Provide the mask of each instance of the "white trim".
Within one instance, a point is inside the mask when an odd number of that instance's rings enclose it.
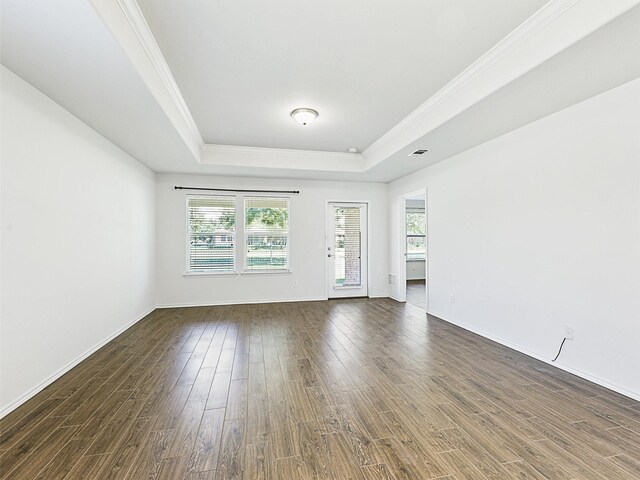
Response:
[[[311,297],[307,298],[281,299],[256,300],[252,300],[229,302],[216,302],[194,303],[166,304],[156,306],[158,309],[177,308],[202,307],[213,306],[226,306],[241,305],[281,303],[304,302],[327,301],[327,298],[323,297]]]
[[[219,276],[236,276],[240,274],[239,272],[235,271],[223,272],[225,271],[217,272],[198,272],[195,271],[191,272],[187,272],[183,273],[183,277],[189,277],[214,276],[212,277]]]
[[[116,0],[125,17],[161,81],[181,116],[193,139],[198,145],[202,146],[204,141],[182,94],[160,49],[147,22],[142,13],[138,4],[135,0]]]
[[[2,418],[23,404],[70,370],[108,343],[138,322],[154,311],[158,307],[151,307],[128,323],[120,328],[103,340],[99,342],[72,361],[65,366],[61,368],[34,387],[14,401],[10,404],[0,410],[0,418]]]
[[[203,150],[213,153],[236,153],[246,155],[257,154],[274,154],[281,157],[284,156],[289,157],[289,159],[299,159],[300,156],[305,156],[322,157],[326,159],[333,158],[339,158],[343,160],[355,160],[362,159],[362,153],[351,153],[328,151],[278,148],[262,147],[243,146],[216,144],[203,144]]]
[[[381,145],[390,141],[401,131],[405,129],[422,117],[428,114],[433,107],[445,100],[495,64],[527,39],[553,21],[581,0],[551,0],[474,62],[387,132],[365,150],[372,151]]]
[[[201,148],[200,163],[204,165],[263,168],[267,166],[274,169],[318,170],[320,164],[323,171],[331,171],[351,173],[362,173],[364,169],[364,160],[361,153],[351,153],[275,148],[239,146],[214,144],[204,144]]]
[[[274,269],[272,270],[245,270],[240,273],[242,275],[284,275],[292,273],[291,269]]]
[[[547,364],[592,382],[610,390],[640,401],[640,392],[634,392],[598,377],[574,368],[560,362],[552,362],[550,358],[544,357],[520,346],[504,340],[449,318],[437,312],[431,310],[426,312],[439,319],[502,345]]]
[[[554,56],[637,4],[640,0],[618,0],[614,2],[598,2],[578,0],[551,0],[407,116],[364,150],[365,171],[385,160],[460,113]]]

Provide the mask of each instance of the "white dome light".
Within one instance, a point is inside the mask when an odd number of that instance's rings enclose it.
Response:
[[[318,117],[319,113],[315,110],[308,108],[297,108],[290,113],[291,117],[297,122],[301,125],[306,126]]]

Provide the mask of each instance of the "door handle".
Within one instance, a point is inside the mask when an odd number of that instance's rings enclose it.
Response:
[[[328,257],[332,257],[332,255],[330,254],[327,255]]]

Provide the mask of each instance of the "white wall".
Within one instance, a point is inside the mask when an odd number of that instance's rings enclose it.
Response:
[[[560,345],[565,324],[574,328],[575,340],[567,342],[557,365],[640,399],[640,78],[390,184],[392,225],[398,220],[398,195],[427,187],[429,302],[431,313],[540,358],[552,359]],[[398,261],[399,237],[392,234],[393,272],[405,266]],[[450,303],[450,294],[455,294],[455,303]]]
[[[388,219],[387,184],[381,184],[267,179],[202,176],[161,175],[157,176],[157,235],[158,305],[163,306],[244,303],[268,301],[307,300],[327,299],[327,290],[325,280],[325,209],[328,200],[369,202],[369,256],[370,296],[388,296]],[[174,190],[174,185],[221,188],[300,190],[300,194],[291,196],[290,213],[291,274],[215,276],[184,276],[186,269],[186,244],[185,191]]]
[[[132,158],[62,108],[2,66],[1,228],[2,232],[1,259],[1,344],[0,407],[5,414],[40,389],[89,351],[142,316],[154,307],[154,261],[155,175]]]

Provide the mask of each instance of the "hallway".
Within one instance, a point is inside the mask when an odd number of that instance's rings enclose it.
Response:
[[[406,295],[407,303],[423,309],[426,311],[427,306],[426,303],[426,280],[407,280],[406,284],[407,286],[407,291]]]

